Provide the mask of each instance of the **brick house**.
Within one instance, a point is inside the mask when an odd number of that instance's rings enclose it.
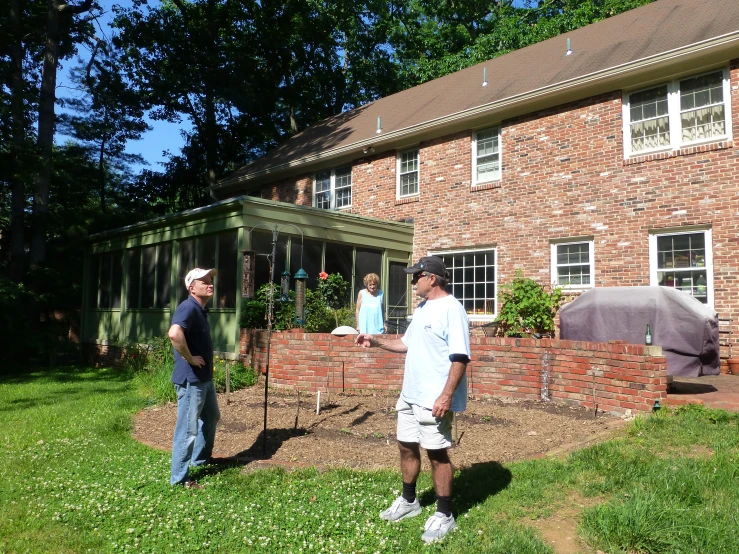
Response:
[[[739,3],[735,0],[658,0],[653,3],[449,75],[319,122],[217,184],[212,190],[219,199],[239,194],[413,224],[413,258],[432,253],[442,255],[453,270],[454,294],[463,302],[473,320],[490,321],[497,311],[497,286],[510,280],[517,269],[543,283],[558,283],[574,295],[590,287],[657,285],[678,287],[725,315],[739,314],[739,155],[732,136],[739,128]]]

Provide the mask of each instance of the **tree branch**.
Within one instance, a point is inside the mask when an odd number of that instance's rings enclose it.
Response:
[[[83,4],[79,6],[73,6],[65,3],[61,3],[57,0],[53,0],[54,6],[59,13],[69,14],[73,15],[89,11],[92,5],[92,0],[85,0]]]

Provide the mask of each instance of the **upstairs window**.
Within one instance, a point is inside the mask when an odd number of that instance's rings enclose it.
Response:
[[[496,128],[479,131],[473,134],[472,147],[472,162],[473,184],[480,184],[501,179],[501,175],[500,128]]]
[[[338,209],[351,207],[352,201],[352,188],[351,167],[345,167],[316,173],[314,177],[314,187],[313,185],[314,197],[313,206],[322,209]]]
[[[594,287],[594,269],[593,240],[586,241],[579,241],[556,243],[551,244],[551,273],[553,282],[560,287],[571,290],[579,290]]]
[[[419,194],[419,149],[414,149],[399,153],[397,160],[397,172],[398,176],[397,185],[397,197],[402,198],[412,196]]]
[[[685,146],[730,139],[730,94],[728,72],[723,69],[709,73],[671,82],[647,89],[626,94],[624,102],[624,142],[627,156],[678,149]]]

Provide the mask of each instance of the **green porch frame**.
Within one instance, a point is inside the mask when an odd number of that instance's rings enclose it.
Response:
[[[113,345],[141,343],[166,333],[176,306],[187,296],[182,280],[187,271],[196,265],[219,269],[214,298],[209,307],[214,349],[227,357],[238,356],[240,334],[239,323],[242,300],[242,274],[244,252],[256,252],[256,286],[267,281],[262,255],[270,252],[264,245],[271,245],[272,229],[278,226],[280,247],[276,267],[276,281],[284,268],[294,273],[301,264],[320,270],[340,268],[352,284],[351,300],[355,300],[364,271],[378,266],[389,319],[406,320],[409,308],[408,279],[402,269],[408,265],[412,254],[413,225],[243,196],[92,236],[86,253],[83,289],[81,342]]]

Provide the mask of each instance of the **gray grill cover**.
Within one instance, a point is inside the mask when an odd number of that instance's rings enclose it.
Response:
[[[719,374],[719,340],[718,317],[715,311],[686,293],[668,287],[644,286],[640,287],[615,287],[591,289],[560,309],[560,339],[605,342],[612,340],[625,340],[631,344],[644,344],[647,322],[651,325],[652,343],[661,347],[667,359],[667,373],[671,376],[694,377]]]

